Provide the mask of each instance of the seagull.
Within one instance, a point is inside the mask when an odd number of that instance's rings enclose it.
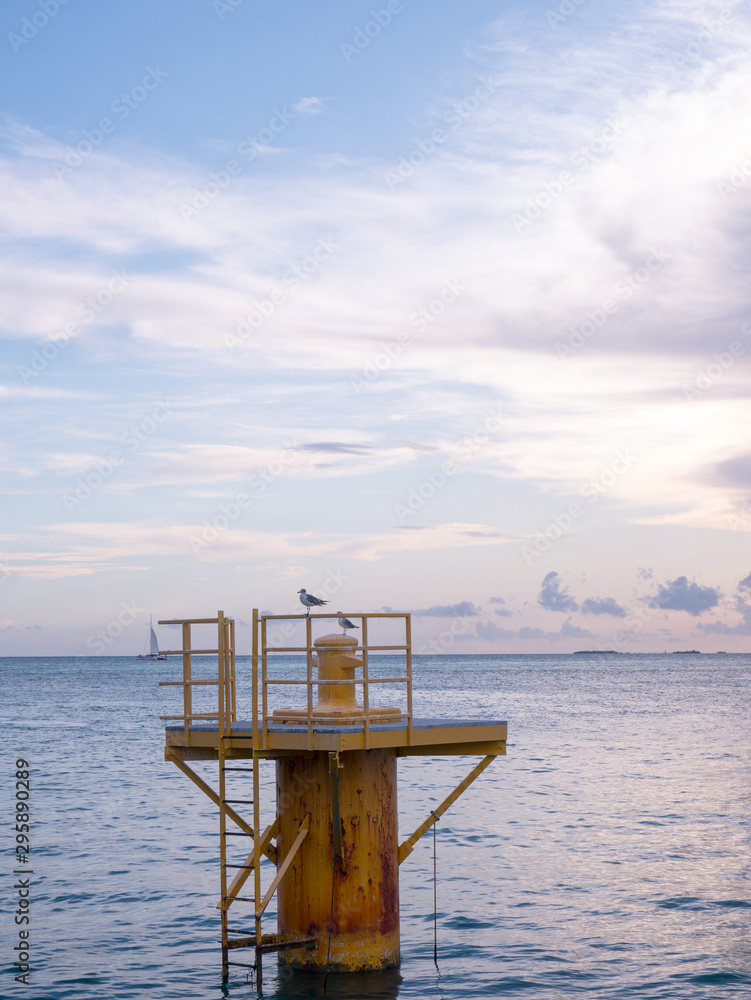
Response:
[[[348,618],[344,617],[341,611],[338,611],[337,614],[339,616],[338,623],[343,630],[343,634],[346,635],[348,629],[360,628],[353,624]]]
[[[307,593],[304,588],[298,591],[301,603],[308,608],[307,614],[309,615],[311,607],[323,606],[329,602],[318,598],[313,595]]]

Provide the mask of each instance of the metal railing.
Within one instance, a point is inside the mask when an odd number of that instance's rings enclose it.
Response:
[[[269,722],[284,721],[283,713],[275,718],[269,711],[268,692],[269,686],[306,686],[306,714],[293,720],[307,728],[308,749],[313,749],[314,726],[341,723],[341,718],[313,714],[314,687],[326,685],[345,685],[362,686],[363,695],[362,714],[365,748],[370,748],[371,724],[380,720],[371,712],[370,689],[371,684],[406,684],[406,711],[399,716],[406,721],[409,746],[413,741],[411,624],[411,614],[390,612],[347,614],[346,617],[360,622],[361,644],[350,652],[362,658],[362,676],[351,679],[320,679],[314,676],[313,657],[320,649],[313,644],[312,625],[314,620],[337,620],[339,614],[262,615],[253,611],[253,745],[259,749],[269,749]],[[269,645],[268,623],[275,621],[305,621],[305,644],[300,646]],[[371,644],[368,640],[368,622],[373,619],[401,619],[404,623],[404,642],[399,644]],[[268,654],[286,654],[291,653],[306,654],[305,677],[268,677]],[[403,652],[405,656],[405,675],[373,678],[370,674],[369,653]]]
[[[158,686],[181,686],[183,690],[183,714],[159,716],[162,721],[183,721],[186,735],[193,720],[217,720],[220,735],[229,735],[232,722],[236,720],[235,622],[219,611],[216,618],[160,620],[159,625],[180,625],[182,629],[182,648],[178,650],[163,650],[162,654],[168,656],[182,655],[183,680],[160,681]],[[193,688],[197,686],[214,686],[218,687],[217,710],[208,712],[193,712]],[[192,649],[191,626],[196,625],[213,625],[217,625],[217,647],[212,649]],[[217,655],[217,677],[192,678],[192,658],[196,655]]]

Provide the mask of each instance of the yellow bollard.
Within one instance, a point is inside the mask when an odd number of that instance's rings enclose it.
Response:
[[[313,642],[317,652],[313,659],[319,681],[353,681],[356,667],[362,666],[362,660],[352,654],[357,647],[357,640],[340,634],[332,634],[320,637]],[[357,701],[354,683],[334,684],[318,684],[318,700],[311,711],[315,720],[334,724],[361,723],[364,717],[364,707]],[[369,706],[368,716],[371,721],[379,722],[396,721],[402,716],[399,708]],[[273,712],[273,719],[282,722],[297,722],[307,719],[307,709],[278,709]]]

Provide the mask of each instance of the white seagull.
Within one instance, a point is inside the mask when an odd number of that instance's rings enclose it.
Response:
[[[313,595],[307,593],[304,588],[298,591],[300,602],[308,609],[307,613],[309,616],[311,607],[323,606],[329,602],[318,598]]]
[[[341,611],[338,611],[337,614],[339,616],[338,621],[339,626],[343,628],[343,634],[346,635],[348,629],[360,628],[353,624],[348,618],[344,617]]]

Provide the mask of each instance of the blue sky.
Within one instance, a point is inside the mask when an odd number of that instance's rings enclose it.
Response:
[[[292,4],[191,0],[106,5],[90,0],[24,0],[2,8],[0,151],[2,522],[0,529],[0,650],[7,655],[140,651],[148,618],[206,615],[220,608],[247,622],[251,608],[293,612],[301,586],[351,613],[387,607],[415,612],[416,649],[426,652],[557,652],[581,648],[745,650],[751,633],[751,455],[747,428],[751,342],[747,238],[751,184],[749,16],[744,2],[419,2]]]

